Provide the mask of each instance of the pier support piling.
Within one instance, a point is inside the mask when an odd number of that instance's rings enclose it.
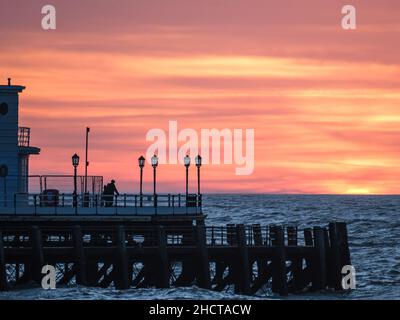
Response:
[[[115,260],[113,268],[114,276],[114,283],[116,288],[122,290],[129,288],[131,282],[130,277],[128,273],[128,260],[126,248],[125,230],[124,226],[120,225],[116,227],[116,244],[117,248]]]
[[[337,222],[336,224],[338,240],[339,242],[339,248],[341,263],[341,267],[345,265],[351,265],[351,261],[350,254],[348,239],[347,228],[346,223],[342,222]]]
[[[88,257],[87,258],[86,270],[87,272],[87,285],[90,286],[94,287],[98,285],[97,279],[98,271],[98,262]]]
[[[335,223],[329,223],[329,236],[331,247],[330,246],[331,266],[332,266],[331,270],[332,274],[331,273],[332,284],[334,288],[338,291],[342,289],[341,282],[341,269],[340,252],[338,236],[337,231],[337,224]]]
[[[313,269],[312,276],[313,274],[312,285],[312,289],[317,290],[326,289],[326,254],[325,247],[324,230],[320,227],[314,227],[313,231],[314,235],[315,252],[313,262]]]
[[[290,292],[295,292],[301,289],[302,278],[303,268],[303,258],[300,256],[294,256],[291,261],[291,265],[290,269],[291,269],[292,278],[290,282],[289,288],[288,288]],[[292,226],[288,226],[287,228],[288,242],[288,246],[291,247],[297,247],[298,245],[298,232],[297,227]]]
[[[196,228],[197,242],[198,256],[199,262],[197,268],[197,282],[199,287],[207,289],[211,288],[210,272],[209,263],[208,253],[206,240],[206,231],[204,225],[197,225]]]
[[[240,293],[247,295],[250,294],[250,283],[251,279],[249,263],[248,250],[246,240],[246,236],[245,229],[243,223],[236,226],[238,253],[237,259],[237,263],[235,267],[235,292]]]
[[[33,226],[31,230],[32,252],[32,277],[34,281],[40,284],[41,283],[42,275],[41,271],[43,266],[44,266],[44,259],[42,243],[41,235],[41,231],[39,227],[37,226]]]
[[[275,236],[275,251],[273,260],[274,268],[272,280],[272,290],[274,293],[278,293],[283,296],[288,294],[287,280],[286,267],[286,256],[284,242],[284,232],[282,226],[276,226],[273,228]]]
[[[304,237],[305,245],[308,246],[312,246],[314,245],[312,229],[311,228],[307,228],[305,229],[304,230]]]
[[[83,246],[82,236],[82,232],[81,227],[77,225],[78,226],[74,226],[73,231],[73,239],[75,254],[75,266],[74,266],[76,278],[76,283],[79,285],[87,286],[87,277],[86,258]]]
[[[1,229],[0,231],[0,291],[6,291],[8,288],[7,277],[6,270],[5,257],[3,241],[3,235]]]
[[[158,244],[158,248],[159,272],[157,284],[157,288],[170,288],[170,268],[167,250],[167,239],[165,229],[161,226],[157,226]]]

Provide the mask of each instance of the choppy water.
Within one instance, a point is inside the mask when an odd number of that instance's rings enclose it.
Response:
[[[400,299],[400,196],[335,196],[313,195],[209,195],[204,197],[204,212],[208,215],[207,224],[224,225],[228,223],[297,224],[302,227],[326,224],[330,221],[344,221],[348,222],[348,228],[352,263],[356,269],[357,288],[350,293],[340,294],[329,292],[298,295],[291,295],[287,299]],[[46,291],[36,288],[26,289],[4,293],[0,293],[0,299],[236,299],[247,298],[229,293],[218,293],[197,288],[147,289],[132,289],[124,291],[120,291],[113,289],[87,288],[72,286],[50,291]],[[268,293],[250,299],[282,299]]]

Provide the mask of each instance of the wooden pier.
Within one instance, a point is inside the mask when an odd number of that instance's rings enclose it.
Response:
[[[43,265],[51,265],[57,268],[57,285],[77,284],[85,286],[107,287],[113,285],[118,289],[155,287],[164,288],[196,285],[202,288],[220,291],[232,289],[235,293],[249,295],[270,291],[279,295],[328,289],[341,290],[342,266],[351,264],[347,236],[346,224],[342,222],[332,222],[326,227],[316,227],[300,230],[295,226],[226,225],[228,226],[178,225],[140,223],[132,224],[120,220],[113,223],[80,223],[76,221],[72,224],[48,224],[42,223],[28,227],[27,224],[8,224],[2,221],[0,225],[0,290],[10,290],[21,285],[36,283],[40,285],[43,276],[41,272]]]

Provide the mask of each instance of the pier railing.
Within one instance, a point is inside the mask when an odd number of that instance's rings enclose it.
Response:
[[[292,234],[292,228],[298,228],[292,226],[270,225],[265,225],[253,224],[255,225],[244,225],[246,244],[247,247],[272,247],[276,246],[276,230],[281,229],[284,235],[284,244],[289,247],[291,246],[296,247],[300,246],[309,247],[313,247],[315,242],[315,235],[313,230],[307,228],[303,230],[304,235]],[[205,233],[205,244],[210,247],[237,247],[239,243],[238,240],[238,225],[234,224],[229,224],[225,226],[208,226],[204,227]],[[82,234],[83,246],[87,247],[110,246],[116,246],[118,237],[115,227],[82,226]],[[154,247],[159,245],[159,235],[157,227],[151,226],[124,226],[126,246]],[[199,238],[198,234],[196,231],[196,226],[165,226],[164,228],[167,246],[194,246],[203,240]],[[44,247],[50,247],[62,244],[65,247],[73,246],[73,227],[41,227],[41,242]],[[4,247],[29,247],[32,245],[31,228],[23,227],[11,227],[6,228],[2,228],[3,241]],[[310,242],[306,239],[310,236]],[[307,240],[301,241],[303,237]],[[308,230],[311,232],[307,235]],[[257,232],[261,229],[261,233]]]
[[[244,226],[246,245],[249,246],[271,246],[276,244],[276,228],[280,227],[283,228],[284,234],[284,239],[288,246],[306,245],[312,245],[310,241],[307,243],[298,237],[298,226],[286,225],[282,226],[273,224],[261,226],[260,224],[253,224]],[[236,225],[234,224],[229,224],[226,226],[212,226],[206,227],[206,232],[207,244],[211,246],[223,246],[230,245],[234,246],[238,244]],[[308,229],[305,229],[306,236]]]
[[[15,194],[13,198],[2,202],[2,206],[0,206],[0,214],[29,215],[141,215],[166,214],[171,215],[178,214],[201,214],[202,200],[202,195],[192,194],[156,194],[158,195],[138,194],[104,195],[92,194],[81,194],[61,193],[45,194]]]

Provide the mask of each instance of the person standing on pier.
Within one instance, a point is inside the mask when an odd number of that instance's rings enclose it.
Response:
[[[110,180],[112,181],[108,184],[107,185],[104,191],[105,196],[106,200],[106,207],[110,207],[114,204],[113,203],[114,194],[119,195],[119,193],[115,185],[115,180]]]

